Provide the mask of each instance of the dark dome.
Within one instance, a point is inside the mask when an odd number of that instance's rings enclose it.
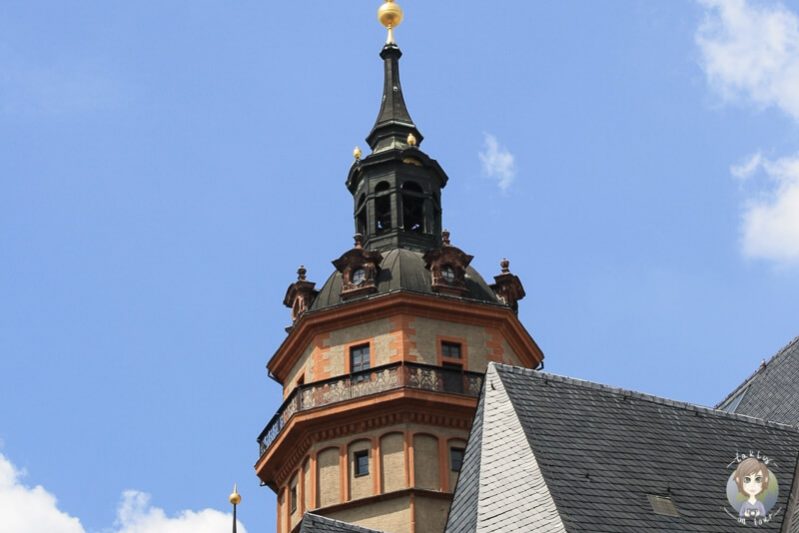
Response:
[[[465,280],[468,291],[463,297],[446,296],[440,295],[432,290],[432,282],[431,273],[425,266],[422,253],[406,249],[394,249],[383,253],[383,259],[380,265],[380,271],[377,277],[377,291],[361,297],[353,298],[346,301],[355,301],[366,298],[398,291],[403,291],[427,294],[450,298],[466,299],[495,304],[502,304],[493,291],[478,273],[471,266],[466,269]],[[327,280],[312,304],[310,311],[314,311],[338,305],[344,303],[341,297],[342,280],[340,272],[334,272]]]

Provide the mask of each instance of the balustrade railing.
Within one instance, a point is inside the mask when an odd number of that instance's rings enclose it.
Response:
[[[282,431],[286,424],[296,413],[335,403],[395,389],[406,388],[460,394],[475,397],[479,396],[484,374],[421,364],[399,362],[321,381],[298,386],[287,398],[258,437],[258,441],[261,455],[266,451]]]

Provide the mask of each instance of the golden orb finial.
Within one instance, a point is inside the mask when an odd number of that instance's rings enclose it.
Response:
[[[409,133],[406,140],[408,145],[412,147],[416,146],[418,141],[416,137],[413,133]]]
[[[361,149],[357,146],[353,149],[352,155],[353,153],[353,156],[356,161],[360,161],[361,157],[362,157],[362,153]]]
[[[404,16],[402,8],[393,0],[386,0],[380,7],[377,14],[379,22],[388,29],[388,36],[386,44],[394,44],[393,29],[400,25]]]
[[[230,494],[229,499],[230,503],[235,506],[241,503],[241,497],[240,495],[237,491],[237,486],[238,485],[234,484],[234,488],[232,493]]]

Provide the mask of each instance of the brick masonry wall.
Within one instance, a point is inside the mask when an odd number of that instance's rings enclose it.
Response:
[[[316,453],[316,471],[301,470],[298,510],[289,517],[288,491],[284,491],[284,497],[280,504],[280,520],[284,522],[288,516],[292,527],[298,522],[302,511],[325,507],[349,501],[401,490],[410,487],[453,492],[458,474],[451,471],[449,453],[450,446],[466,447],[467,431],[411,424],[402,424],[365,433],[315,443],[303,461],[309,461]],[[300,377],[306,384],[346,374],[348,370],[350,347],[369,343],[371,366],[379,366],[403,360],[431,364],[440,364],[441,340],[463,343],[463,362],[466,370],[484,372],[489,361],[520,365],[518,357],[496,327],[399,314],[394,316],[315,335],[307,344],[285,383],[284,395],[290,394]],[[398,498],[340,512],[342,519],[388,532],[405,533],[410,522],[410,499],[402,508]],[[434,498],[427,498],[417,504],[417,533],[432,531],[441,531],[446,516],[447,504]],[[354,451],[369,448],[369,475],[355,477],[352,464]],[[406,458],[406,445],[414,454]],[[406,443],[406,432],[412,435]],[[342,466],[342,452],[346,456]]]
[[[455,439],[449,441],[448,440],[446,454],[447,452],[447,458],[446,456],[447,464],[446,469],[448,473],[449,479],[449,488],[450,492],[454,492],[456,485],[459,473],[452,471],[449,456],[451,447],[456,447],[464,449],[466,448],[467,440]]]
[[[389,533],[411,533],[410,498],[405,496],[380,502],[376,502],[367,506],[339,511],[328,515],[328,517]]]
[[[406,488],[406,470],[404,448],[404,435],[401,433],[391,433],[382,437],[380,441],[380,452],[382,461],[381,478],[381,482],[384,492],[389,492]]]
[[[416,526],[415,533],[441,533],[445,527],[450,501],[436,498],[427,498],[420,496],[416,496],[414,504],[415,508],[415,522]]]
[[[335,504],[340,502],[340,492],[341,488],[340,481],[339,452],[339,448],[333,448],[322,451],[317,457],[318,473],[318,483],[319,503],[321,507]]]
[[[311,497],[313,489],[311,485],[311,481],[310,460],[306,459],[303,468],[303,500],[304,510],[307,510],[311,508]]]
[[[432,364],[437,364],[441,338],[460,340],[464,344],[467,356],[466,369],[473,371],[485,372],[489,361],[518,365],[520,361],[497,328],[404,315],[398,315],[393,317],[369,322],[317,335],[309,342],[284,383],[284,397],[288,396],[295,387],[297,380],[302,376],[306,384],[345,374],[348,366],[349,348],[362,343],[370,343],[372,366],[379,366],[402,360]]]
[[[298,488],[298,497],[304,502],[292,516],[292,523],[296,523],[301,509],[306,511],[341,503],[342,479],[347,477],[349,489],[346,500],[355,500],[375,495],[379,492],[384,494],[405,489],[411,486],[433,490],[442,490],[441,471],[446,473],[448,483],[447,490],[452,493],[458,474],[451,472],[449,464],[449,445],[464,445],[469,434],[464,430],[434,427],[418,424],[400,424],[380,429],[379,433],[367,432],[317,443],[309,451],[309,455],[302,460],[305,470],[299,470],[289,479],[300,479],[304,481]],[[369,474],[355,478],[352,464],[354,451],[369,450]],[[407,471],[411,466],[405,462],[406,432],[410,434],[409,451],[413,450],[414,475]],[[288,498],[290,485],[282,487],[285,499],[281,504],[281,517],[288,515]],[[313,476],[310,470],[311,458],[316,453],[316,486],[311,485]],[[341,473],[341,448],[346,451],[346,470]],[[318,507],[313,506],[312,491],[316,491]],[[374,438],[377,442],[377,454],[372,448]],[[375,478],[379,473],[379,484]]]
[[[348,446],[348,454],[347,458],[349,474],[349,487],[350,491],[349,500],[357,499],[370,496],[374,494],[374,476],[376,472],[375,463],[375,459],[371,451],[371,442],[368,440],[361,440],[353,443]],[[366,450],[369,454],[369,465],[368,474],[356,477],[355,472],[354,456],[355,452]]]
[[[299,499],[299,473],[293,476],[289,484],[289,496],[287,496],[287,505],[289,509],[290,517],[290,527],[293,528],[301,519],[301,509]],[[297,490],[297,495],[296,506],[294,512],[291,512],[291,501],[290,494],[293,487]]]
[[[439,446],[437,438],[426,434],[421,434],[413,436],[415,487],[433,490],[439,490],[440,485],[439,476]]]

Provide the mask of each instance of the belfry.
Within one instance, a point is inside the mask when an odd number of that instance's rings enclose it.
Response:
[[[277,494],[277,532],[288,533],[297,530],[305,512],[391,533],[439,533],[443,531],[487,365],[490,361],[531,368],[540,368],[544,355],[517,317],[518,302],[526,293],[505,259],[489,285],[470,264],[473,257],[456,246],[442,223],[442,192],[449,180],[441,166],[421,149],[423,137],[407,110],[400,82],[399,61],[402,54],[393,35],[403,16],[394,0],[387,0],[378,11],[379,20],[388,30],[388,39],[380,52],[384,67],[384,89],[377,119],[366,139],[371,152],[366,156],[357,148],[345,183],[353,198],[355,243],[332,262],[334,270],[318,290],[301,266],[296,281],[289,285],[283,303],[291,309],[292,324],[286,337],[266,366],[271,374],[282,385],[284,402],[259,435],[260,456],[255,466],[257,476]]]

